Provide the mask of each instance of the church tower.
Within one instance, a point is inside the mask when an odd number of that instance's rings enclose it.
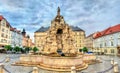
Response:
[[[25,36],[26,34],[26,32],[24,28],[23,27],[22,35]]]

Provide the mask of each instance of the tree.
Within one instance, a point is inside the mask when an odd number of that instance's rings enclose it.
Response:
[[[30,50],[30,47],[25,47],[25,51],[27,54]]]
[[[14,51],[17,52],[21,52],[21,48],[17,46],[15,48],[14,46]]]
[[[39,50],[37,47],[34,47],[33,50],[34,54],[35,53]]]
[[[25,53],[25,49],[23,48],[21,48],[21,52],[24,53]]]
[[[5,47],[4,48],[8,51],[12,51],[13,47],[12,49],[11,45],[5,45]]]
[[[83,47],[82,51],[84,52],[88,52],[88,49],[85,47]]]

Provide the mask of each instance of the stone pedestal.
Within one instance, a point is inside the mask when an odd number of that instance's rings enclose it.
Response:
[[[39,73],[38,70],[38,68],[37,67],[33,67],[33,72],[31,73]]]
[[[118,63],[116,61],[114,64],[114,73],[119,73],[118,67]]]
[[[72,68],[71,66],[71,73],[76,73],[76,69],[74,65]]]
[[[4,66],[1,62],[0,65],[0,73],[5,73],[4,69],[3,68]]]

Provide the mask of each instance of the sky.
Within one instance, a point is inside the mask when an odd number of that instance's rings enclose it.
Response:
[[[16,28],[20,30],[21,30],[24,28],[25,28],[27,33],[31,36],[32,39],[34,39],[34,32],[40,28],[42,26],[46,27],[51,25],[51,19],[52,21],[55,17],[57,13],[57,10],[58,6],[59,6],[61,10],[61,14],[64,18],[67,24],[68,23],[70,25],[77,26],[84,30],[86,35],[88,35],[95,32],[103,30],[111,26],[112,26],[116,25],[120,23],[120,0],[0,0],[0,15],[3,15],[10,24],[11,26]]]

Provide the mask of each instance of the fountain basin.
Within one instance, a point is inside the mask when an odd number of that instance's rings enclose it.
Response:
[[[85,55],[85,58],[83,55],[75,57],[53,57],[42,55],[21,55],[20,60],[17,62],[15,62],[15,65],[31,66],[36,66],[41,68],[50,70],[63,71],[71,71],[71,67],[75,66],[76,68],[76,70],[80,70],[84,69],[88,67],[88,64],[83,61],[86,60],[91,60],[95,59],[95,56],[93,55]],[[88,57],[92,56],[91,57],[91,58]]]

